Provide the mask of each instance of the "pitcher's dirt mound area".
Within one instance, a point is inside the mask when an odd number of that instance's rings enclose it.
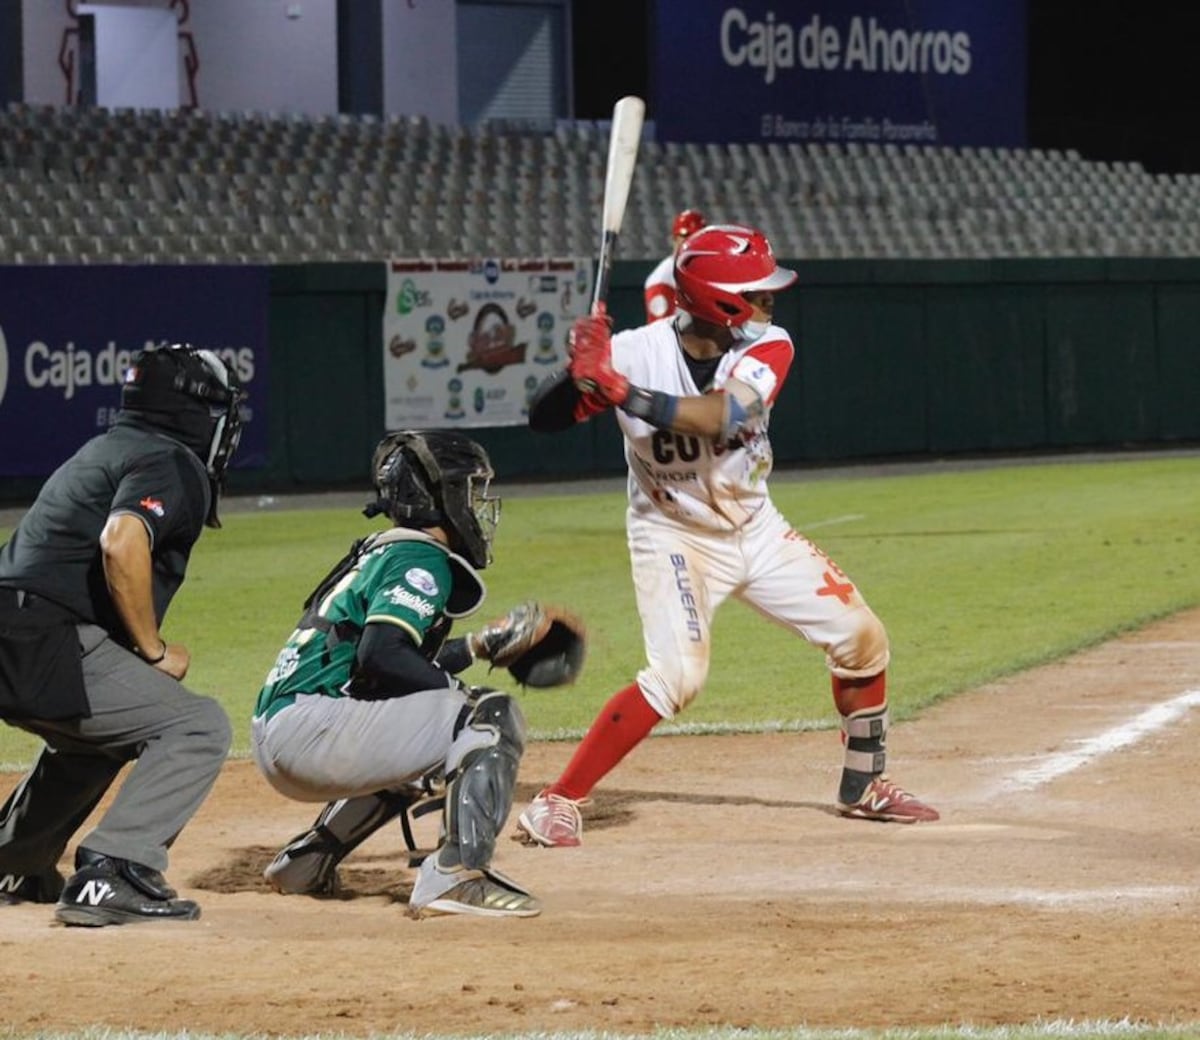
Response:
[[[397,826],[371,838],[344,864],[344,898],[326,901],[272,894],[259,874],[279,844],[308,825],[316,809],[274,795],[247,761],[230,762],[207,803],[176,845],[169,877],[204,908],[200,922],[86,930],[55,927],[49,907],[0,908],[0,962],[4,968],[4,1025],[18,1032],[104,1026],[150,1030],[271,1034],[506,1033],[592,1029],[631,1033],[672,1026],[823,1027],[1025,1023],[1048,1019],[1124,1019],[1169,1023],[1200,1021],[1200,815],[1192,786],[1200,737],[1200,612],[1190,612],[1061,662],[975,691],[892,730],[891,765],[895,778],[942,810],[940,823],[905,826],[842,820],[831,811],[841,751],[835,733],[652,738],[607,779],[585,811],[585,844],[576,850],[526,849],[504,837],[495,864],[542,897],[544,914],[531,920],[409,919],[404,909],[412,878]],[[565,763],[571,744],[532,745],[523,763],[517,808]],[[432,841],[432,820],[425,818],[417,836]],[[1,776],[0,796],[19,779]]]

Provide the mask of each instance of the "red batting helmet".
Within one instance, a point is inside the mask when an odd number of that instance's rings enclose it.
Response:
[[[680,308],[697,318],[727,327],[739,327],[752,317],[753,309],[740,294],[751,291],[779,291],[792,285],[797,280],[797,272],[777,266],[768,239],[759,230],[739,225],[714,225],[702,229],[684,242],[675,258],[675,279]]]
[[[676,215],[672,224],[672,237],[687,237],[705,225],[707,221],[703,213],[694,209],[685,209]]]

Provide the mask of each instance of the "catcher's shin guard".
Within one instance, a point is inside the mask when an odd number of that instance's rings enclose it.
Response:
[[[449,869],[461,866],[479,870],[489,867],[497,837],[511,810],[516,777],[525,742],[525,721],[519,706],[508,694],[490,690],[472,705],[464,725],[452,743],[446,764],[447,783],[442,828],[442,844],[437,857],[438,866]]]
[[[335,895],[338,887],[337,866],[353,849],[395,817],[400,816],[408,846],[414,848],[406,813],[410,808],[431,795],[428,785],[422,781],[397,789],[336,801],[325,806],[310,829],[291,840],[264,871],[264,877],[277,891],[287,894]]]
[[[844,766],[840,784],[838,802],[851,805],[858,801],[874,777],[884,772],[886,765],[886,736],[889,724],[889,718],[886,704],[852,713],[843,717],[841,722],[845,747]]]

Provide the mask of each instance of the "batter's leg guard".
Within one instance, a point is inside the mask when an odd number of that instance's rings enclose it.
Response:
[[[843,717],[841,722],[845,747],[845,757],[837,802],[848,805],[857,803],[873,779],[885,771],[886,761],[886,737],[889,725],[889,718],[886,704],[852,713]]]
[[[852,713],[843,719],[843,734],[846,744],[845,761],[837,804],[838,813],[849,818],[887,822],[910,823],[939,820],[939,812],[905,790],[887,776],[885,772],[888,717],[886,706],[881,705]]]
[[[284,894],[336,895],[338,888],[337,866],[353,849],[395,817],[400,816],[409,848],[414,848],[406,814],[416,803],[430,795],[424,783],[414,783],[401,788],[332,802],[325,806],[310,829],[291,840],[264,871],[264,877],[273,888]]]
[[[438,865],[447,869],[462,867],[481,870],[488,867],[493,855],[497,836],[510,813],[519,763],[525,747],[525,722],[519,704],[509,695],[497,691],[486,693],[475,702],[453,742],[446,763],[446,791],[441,844],[437,857]]]

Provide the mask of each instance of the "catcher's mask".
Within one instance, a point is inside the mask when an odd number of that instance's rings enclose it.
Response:
[[[241,402],[246,398],[235,373],[214,351],[183,344],[146,347],[137,353],[125,373],[121,394],[121,410],[140,422],[166,433],[189,447],[204,462],[212,493],[206,526],[221,527],[217,512],[226,469],[239,443],[242,423]]]
[[[399,526],[419,529],[440,526],[448,533],[451,549],[467,558],[475,567],[482,569],[492,561],[491,547],[500,512],[501,500],[488,492],[494,471],[484,448],[463,434],[450,431],[402,431],[386,435],[376,447],[372,461],[372,481],[378,497],[363,510],[368,518],[383,513]]]

